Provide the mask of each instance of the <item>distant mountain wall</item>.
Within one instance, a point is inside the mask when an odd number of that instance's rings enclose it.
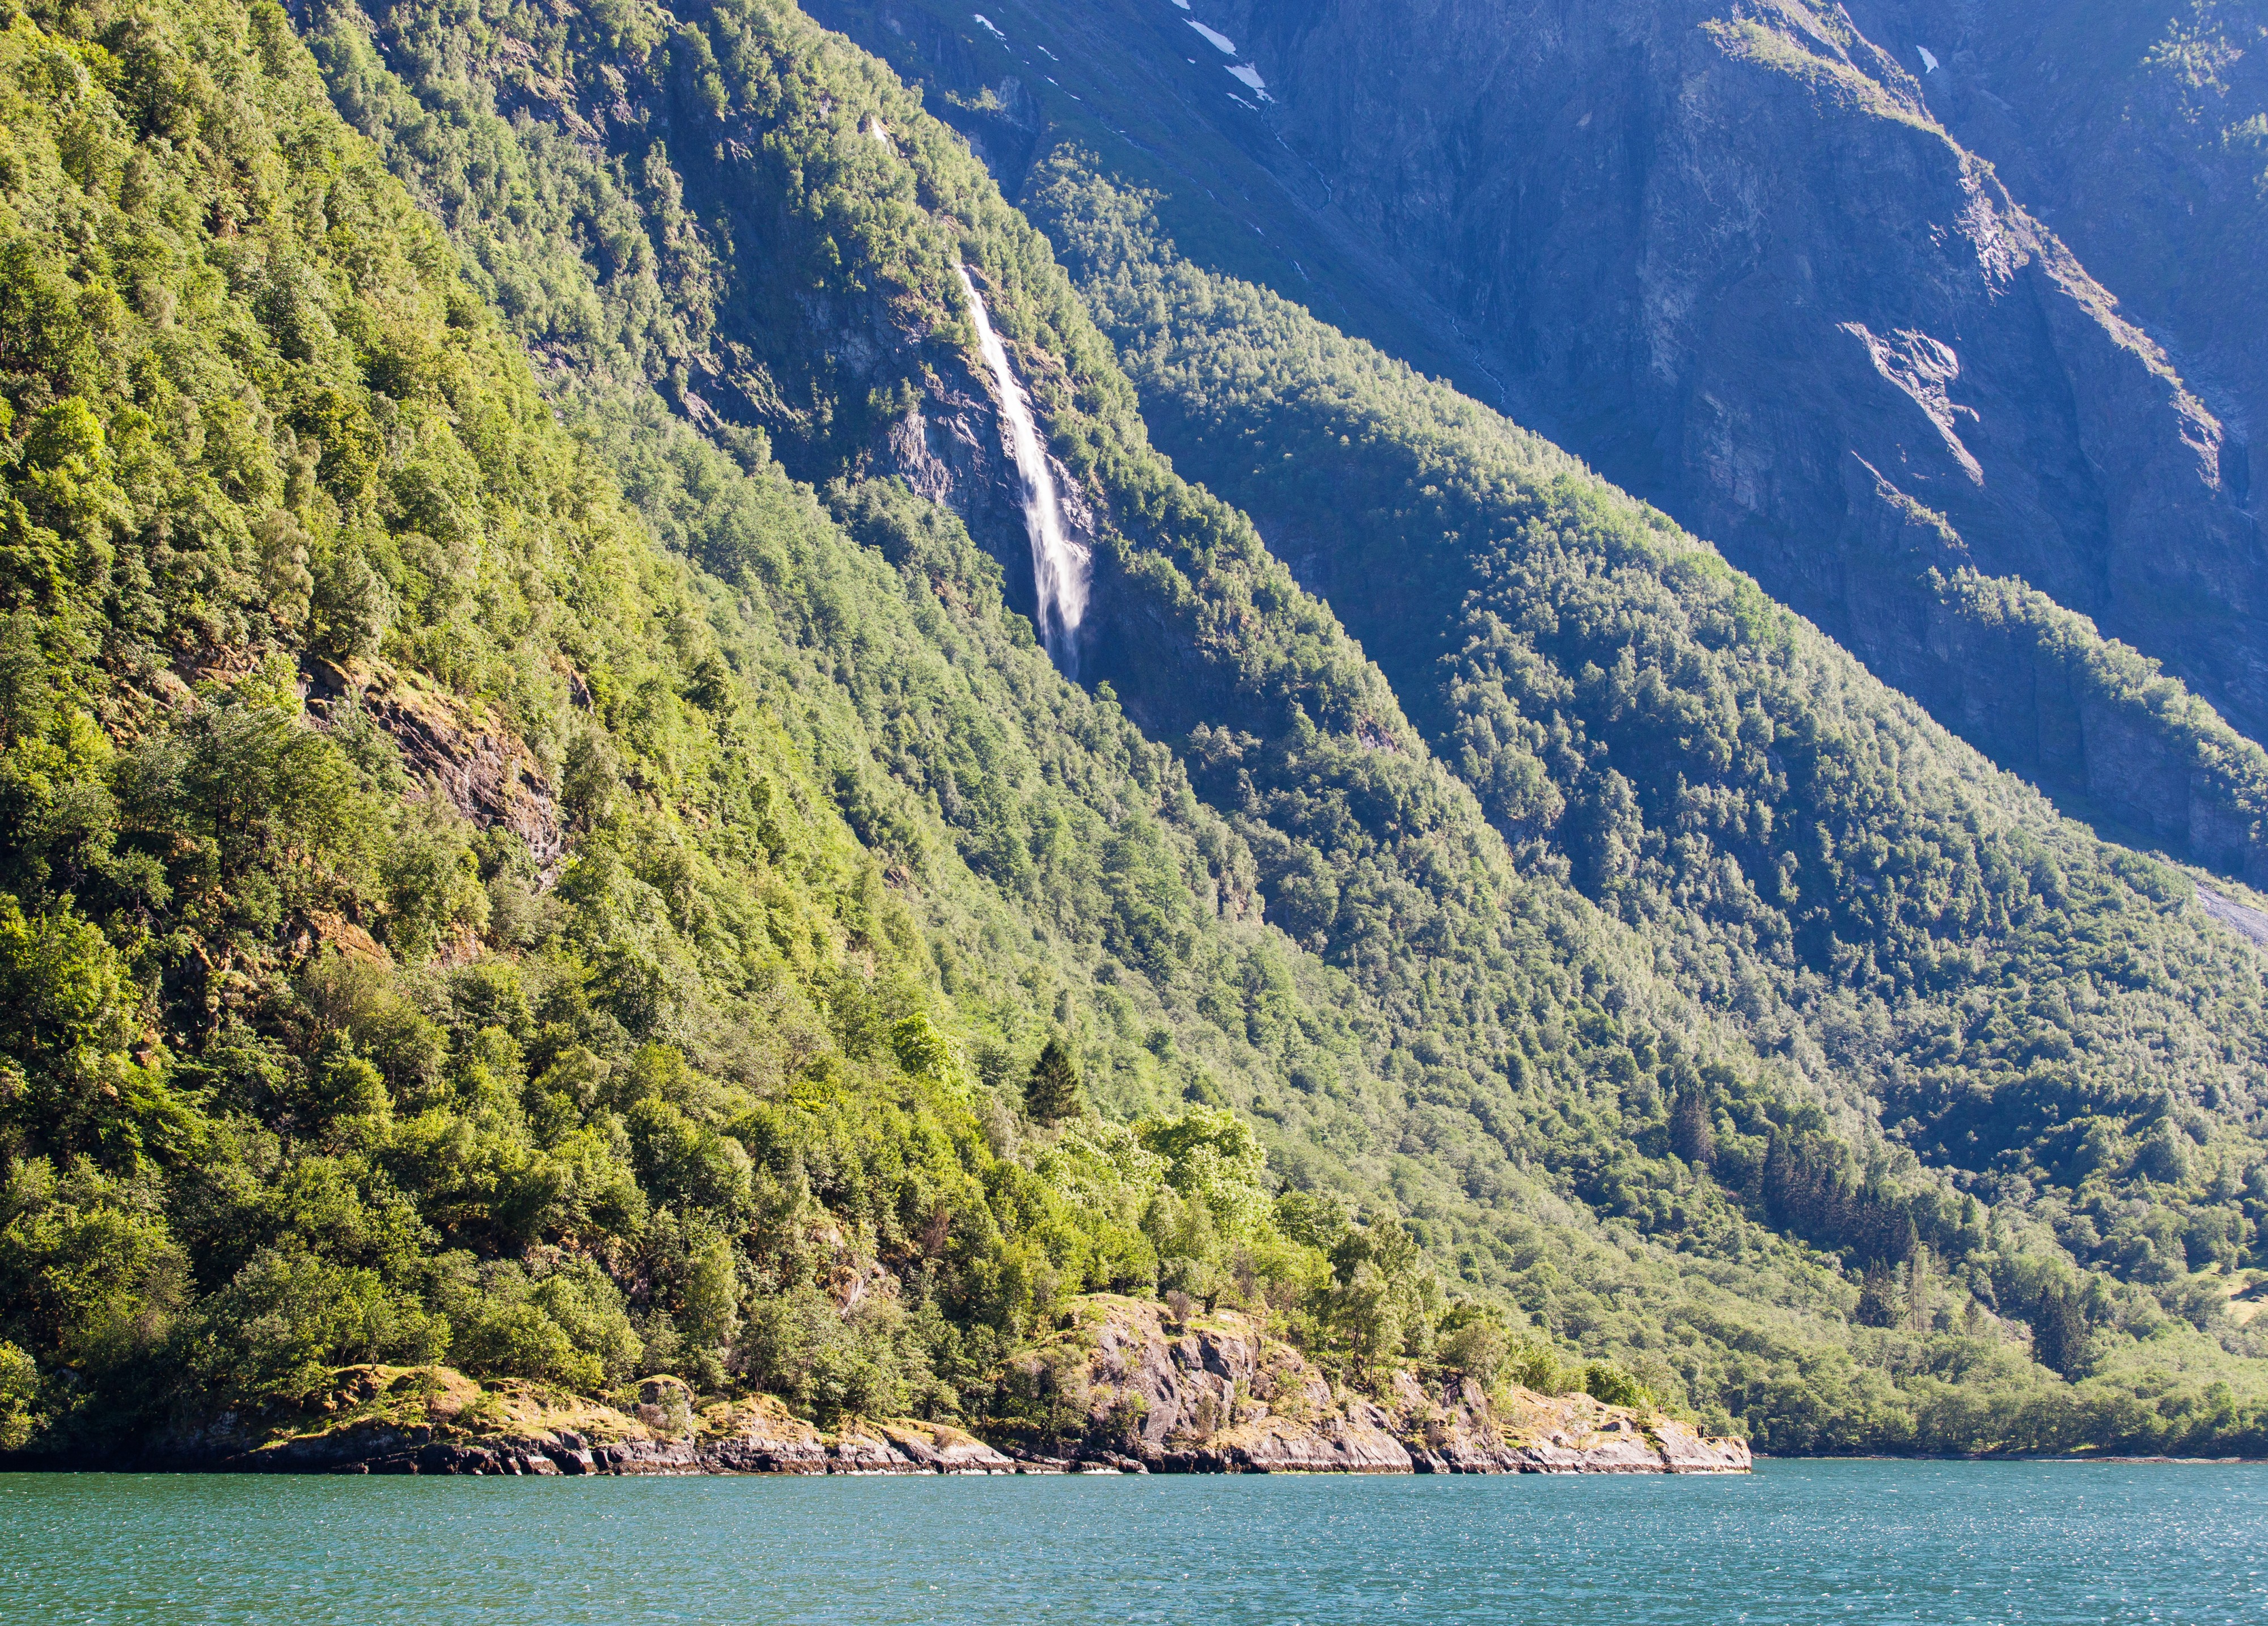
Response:
[[[2225,869],[2246,866],[2255,812],[2214,791],[2176,730],[2112,718],[2066,658],[2073,625],[2043,614],[2051,605],[2092,621],[2088,663],[2147,669],[2100,645],[2094,629],[2161,664],[2254,740],[2268,727],[2268,575],[2250,503],[2249,453],[2165,351],[1981,157],[1940,123],[1937,90],[1955,67],[1922,76],[1908,7],[1871,7],[1872,34],[1838,9],[1592,0],[1544,8],[1507,0],[1394,0],[1363,6],[1235,0],[1211,10],[1268,78],[1278,134],[1330,180],[1333,207],[1435,293],[1489,354],[1513,414],[1668,510],[1984,748],[2109,825]],[[2117,190],[2066,210],[2110,243]],[[1978,592],[1943,585],[1970,576],[1997,585]]]

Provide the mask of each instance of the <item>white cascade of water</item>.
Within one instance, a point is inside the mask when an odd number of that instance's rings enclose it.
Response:
[[[1019,472],[1026,523],[1032,555],[1042,641],[1060,668],[1071,677],[1078,676],[1077,634],[1086,609],[1091,570],[1091,550],[1071,537],[1064,526],[1058,497],[1026,394],[1012,373],[1005,347],[991,324],[985,304],[964,266],[958,270],[970,302],[983,356],[993,375],[1007,426],[1009,446]]]

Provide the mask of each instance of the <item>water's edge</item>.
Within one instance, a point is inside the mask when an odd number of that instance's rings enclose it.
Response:
[[[1083,1474],[1261,1475],[1740,1474],[1750,1471],[1750,1456],[1742,1442],[1707,1440],[1698,1451],[1683,1442],[1623,1441],[1584,1447],[1499,1446],[1483,1458],[1316,1435],[1312,1440],[1201,1445],[1141,1458],[1082,1446],[1061,1457],[1016,1448],[1004,1453],[941,1424],[896,1422],[851,1427],[835,1436],[754,1431],[730,1439],[637,1438],[600,1441],[564,1430],[537,1436],[484,1436],[430,1427],[356,1426],[223,1454],[158,1451],[122,1456],[45,1457],[0,1454],[0,1471],[201,1474],[384,1474],[512,1476],[826,1475],[982,1476]]]

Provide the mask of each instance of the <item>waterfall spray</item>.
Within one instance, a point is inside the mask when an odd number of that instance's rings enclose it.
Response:
[[[965,266],[959,272],[969,299],[983,357],[994,378],[1008,431],[1009,445],[1020,475],[1025,519],[1032,555],[1042,641],[1059,667],[1074,679],[1078,674],[1077,633],[1086,608],[1091,564],[1090,551],[1066,533],[1053,479],[1026,394],[1013,375],[1005,347],[990,323],[988,310]]]

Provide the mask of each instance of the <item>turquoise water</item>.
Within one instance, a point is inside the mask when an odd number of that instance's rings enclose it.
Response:
[[[1868,1463],[1769,1462],[1749,1479],[1595,1478],[516,1479],[0,1475],[0,1620],[48,1622],[2268,1622],[2268,1466]]]

